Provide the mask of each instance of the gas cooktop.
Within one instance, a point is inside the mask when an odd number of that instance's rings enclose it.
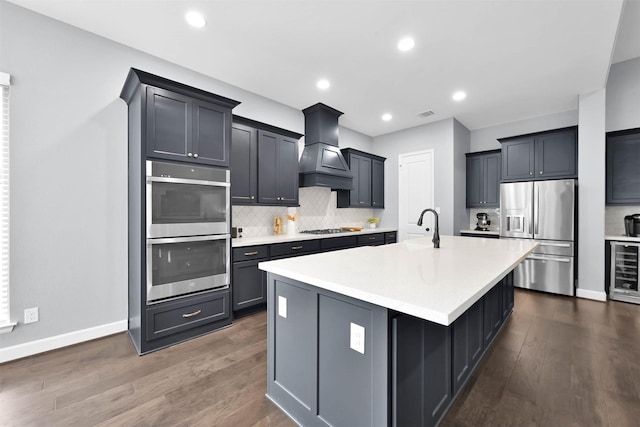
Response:
[[[306,230],[300,231],[300,233],[313,234],[336,234],[340,233],[347,232],[347,230],[343,230],[339,228],[335,228],[331,229],[326,229]]]

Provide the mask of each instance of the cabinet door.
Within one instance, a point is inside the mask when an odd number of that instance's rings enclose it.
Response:
[[[483,198],[482,207],[499,207],[500,201],[501,160],[502,158],[500,153],[488,154],[483,157]]]
[[[371,193],[372,197],[371,202],[372,207],[377,208],[384,208],[384,161],[373,159],[371,167]]]
[[[502,181],[510,181],[529,180],[534,179],[534,137],[518,139],[502,142]]]
[[[191,120],[192,112],[190,102],[190,98],[164,89],[148,86],[146,100],[147,104],[146,108],[147,124],[146,134],[147,156],[164,159],[183,160],[188,159],[187,154],[191,152],[190,142],[192,138],[192,131]]]
[[[467,157],[466,162],[466,208],[478,207],[482,207],[483,187],[484,189],[482,169],[482,156],[475,156],[471,157]]]
[[[257,204],[257,133],[256,129],[246,126],[238,124],[234,124],[232,128],[231,153],[231,194],[232,204]]]
[[[233,263],[233,270],[232,297],[233,310],[238,310],[261,304],[266,303],[266,291],[267,281],[266,272],[258,269],[259,260],[254,261],[245,261]]]
[[[278,154],[277,150],[278,140],[277,135],[266,131],[258,130],[258,200],[260,203],[273,204],[280,204],[277,185],[278,167]]]
[[[535,179],[546,179],[573,178],[577,177],[577,135],[574,129],[562,131],[542,135],[535,138]]]
[[[503,313],[502,317],[503,321],[507,318],[513,309],[514,305],[514,292],[513,277],[513,273],[509,273],[502,281],[503,293],[502,307]]]
[[[360,171],[362,163],[362,157],[357,155],[351,154],[348,158],[349,166],[350,170],[353,175],[352,186],[349,192],[349,207],[355,207],[359,206],[360,197],[359,193],[359,189]]]
[[[193,138],[192,147],[194,159],[197,163],[223,167],[229,167],[229,158],[231,110],[209,102],[194,99],[192,102],[193,108]]]
[[[609,205],[640,205],[640,128],[633,133],[627,134],[607,135],[606,160],[606,203]]]
[[[362,207],[371,207],[371,167],[372,159],[364,157],[360,157],[360,166],[358,172],[358,192],[359,198],[358,205]]]
[[[453,394],[455,395],[462,386],[481,357],[483,349],[483,335],[482,300],[477,302],[456,320],[452,327],[452,364]]]
[[[486,348],[494,338],[502,323],[502,317],[503,313],[502,308],[502,301],[503,293],[502,284],[498,284],[485,295],[483,299],[484,303],[483,302],[484,346]]]
[[[294,206],[298,204],[298,191],[299,187],[298,182],[299,178],[298,159],[298,142],[297,140],[281,136],[278,136],[277,149],[277,189],[281,203],[290,206]]]

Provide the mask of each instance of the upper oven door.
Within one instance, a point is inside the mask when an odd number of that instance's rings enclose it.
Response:
[[[152,169],[153,175],[147,174],[147,204],[146,208],[147,232],[147,238],[157,238],[202,235],[225,234],[230,232],[229,210],[230,206],[230,185],[228,181],[229,171],[215,168],[207,168],[185,165],[171,165],[171,170],[157,168],[158,162],[148,162],[153,164],[147,168]],[[185,178],[191,170],[193,177]],[[182,172],[180,168],[187,169]]]

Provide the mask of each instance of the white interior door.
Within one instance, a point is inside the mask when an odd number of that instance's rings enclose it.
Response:
[[[434,150],[427,150],[418,152],[399,154],[399,241],[412,238],[433,235],[434,214],[428,213],[423,220],[423,226],[416,226],[420,213],[427,208],[434,208],[433,171],[433,164]],[[430,232],[424,231],[428,226]]]

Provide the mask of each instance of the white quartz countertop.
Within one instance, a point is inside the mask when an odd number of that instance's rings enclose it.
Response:
[[[622,235],[605,235],[605,240],[623,241],[640,243],[640,237],[634,237]]]
[[[441,247],[435,250],[429,237],[412,239],[401,243],[374,247],[362,247],[259,263],[260,269],[354,298],[444,325],[449,325],[477,301],[538,246],[537,242],[525,240],[448,236],[441,236]]]
[[[354,232],[347,232],[332,234],[313,234],[301,233],[291,234],[273,235],[253,237],[232,238],[232,248],[240,247],[287,242],[328,238],[365,234],[369,234],[387,232],[394,232],[398,229],[390,228],[377,228],[373,229],[369,228],[363,228],[362,231]]]

